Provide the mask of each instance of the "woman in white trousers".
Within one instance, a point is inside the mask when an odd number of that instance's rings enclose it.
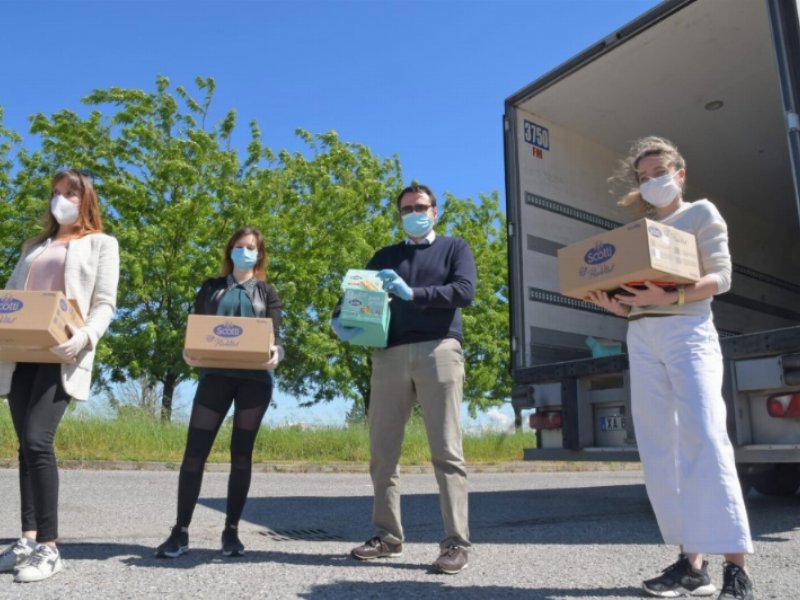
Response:
[[[645,592],[658,597],[707,596],[715,593],[703,554],[709,553],[724,554],[723,585],[718,600],[753,600],[752,582],[746,571],[745,556],[753,551],[747,516],[726,425],[726,408],[722,395],[723,361],[711,311],[711,298],[730,289],[731,267],[726,223],[712,203],[705,199],[687,203],[682,197],[687,174],[685,162],[674,144],[660,137],[646,137],[635,142],[621,168],[636,186],[618,203],[632,207],[660,222],[696,235],[702,276],[698,282],[671,290],[645,281],[645,288],[622,286],[624,293],[610,295],[599,290],[591,293],[588,300],[630,321],[627,337],[634,425],[647,490],[664,542],[680,546],[679,560],[666,568],[660,576],[642,582]]]

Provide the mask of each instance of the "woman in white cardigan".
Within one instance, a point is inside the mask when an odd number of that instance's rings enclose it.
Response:
[[[42,233],[25,243],[19,260],[6,285],[6,290],[38,290],[63,291],[67,297],[76,300],[85,319],[85,326],[71,331],[71,338],[63,344],[52,347],[50,351],[64,359],[75,359],[70,363],[0,363],[0,396],[7,396],[13,423],[19,442],[19,472],[22,536],[0,555],[0,572],[16,572],[15,581],[28,582],[46,579],[64,568],[56,544],[58,533],[58,473],[53,444],[55,433],[71,398],[84,401],[88,398],[97,343],[108,327],[116,308],[116,298],[119,275],[118,241],[102,232],[102,223],[97,195],[86,172],[69,169],[56,174],[51,183],[51,198]]]

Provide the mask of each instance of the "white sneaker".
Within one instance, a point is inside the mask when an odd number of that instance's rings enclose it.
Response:
[[[25,564],[36,548],[36,542],[22,536],[21,538],[0,553],[0,573],[11,572]]]
[[[23,583],[39,581],[46,579],[59,572],[63,569],[63,564],[58,550],[52,548],[44,544],[38,544],[35,550],[26,563],[18,569],[14,581]]]

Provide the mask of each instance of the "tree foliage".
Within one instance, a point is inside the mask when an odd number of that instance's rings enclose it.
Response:
[[[399,159],[376,157],[366,146],[341,141],[334,131],[316,135],[297,129],[303,152],[274,151],[264,144],[258,124],[249,123],[249,142],[244,149],[235,148],[236,111],[230,110],[214,123],[211,117],[215,84],[212,78],[197,78],[198,99],[181,86],[173,88],[165,77],[158,77],[154,91],[117,88],[95,91],[82,100],[91,109],[86,119],[69,110],[31,117],[31,132],[41,142],[34,153],[21,146],[19,136],[0,125],[0,232],[6,242],[0,274],[5,280],[18,255],[19,241],[35,234],[35,223],[46,206],[49,178],[60,166],[90,168],[103,205],[107,231],[120,241],[121,269],[118,313],[98,352],[96,376],[102,386],[133,379],[149,389],[162,389],[161,417],[169,420],[175,386],[193,375],[181,358],[186,317],[201,281],[218,273],[226,241],[237,228],[250,224],[264,231],[269,253],[268,279],[278,290],[284,305],[282,332],[287,356],[277,372],[278,387],[310,404],[342,397],[363,403],[369,384],[368,350],[339,342],[329,328],[330,315],[340,293],[340,280],[348,268],[362,268],[376,249],[401,238],[393,198],[404,185]],[[508,395],[505,224],[495,193],[476,202],[447,197],[442,228],[469,241],[478,262],[479,286],[475,304],[464,312],[468,374],[465,396],[473,409],[503,400]],[[15,158],[9,155],[19,145]]]
[[[445,211],[440,222],[448,233],[465,239],[469,244],[475,258],[478,275],[476,296],[471,306],[462,312],[465,340],[464,350],[467,367],[464,395],[473,416],[478,408],[484,408],[501,402],[509,397],[511,386],[509,363],[509,329],[507,249],[507,239],[505,219],[499,208],[499,198],[496,192],[489,195],[481,195],[479,202],[446,196]]]
[[[23,188],[21,175],[15,180],[14,173],[15,159],[11,152],[16,148],[19,152],[18,145],[21,140],[19,134],[5,127],[3,123],[4,108],[0,107],[0,200],[0,240],[5,241],[0,246],[0,281],[7,281],[20,254],[20,241],[30,234],[35,228],[38,206],[31,202],[31,196],[17,192]]]

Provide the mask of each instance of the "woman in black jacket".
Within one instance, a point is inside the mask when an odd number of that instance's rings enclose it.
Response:
[[[232,404],[234,408],[231,444],[231,471],[229,477],[225,527],[222,534],[222,553],[226,556],[240,556],[245,552],[236,528],[246,501],[251,479],[252,454],[257,433],[271,399],[273,385],[271,371],[276,368],[284,355],[279,336],[281,303],[275,288],[265,282],[267,258],[263,236],[259,230],[245,226],[234,233],[227,244],[221,276],[205,281],[195,299],[194,314],[202,314],[270,318],[275,332],[275,344],[270,349],[270,359],[258,370],[201,368],[189,424],[186,447],[179,477],[177,519],[168,539],[155,550],[158,558],[175,558],[188,551],[188,530],[201,488],[204,466],[218,431]],[[183,355],[187,363],[196,366],[189,356]]]

